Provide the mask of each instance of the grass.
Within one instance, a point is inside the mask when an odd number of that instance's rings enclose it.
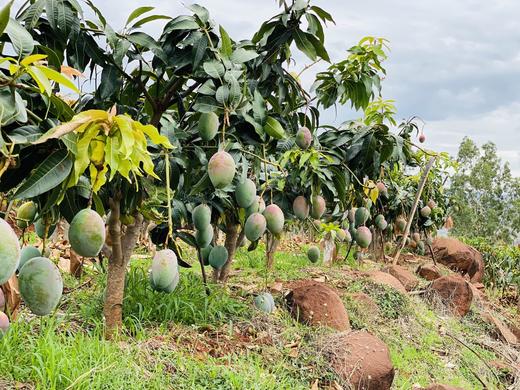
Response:
[[[318,379],[322,385],[338,379],[316,348],[330,330],[306,327],[293,320],[283,306],[281,296],[275,296],[279,309],[272,315],[265,315],[254,309],[252,302],[254,294],[263,290],[274,281],[307,278],[315,274],[323,275],[333,282],[342,280],[343,265],[311,266],[305,255],[305,247],[297,253],[278,252],[275,257],[275,270],[266,273],[264,262],[264,247],[250,253],[243,247],[237,253],[233,276],[228,288],[210,284],[212,294],[208,298],[201,283],[199,268],[183,269],[180,284],[172,294],[156,293],[149,286],[147,274],[150,259],[135,259],[127,278],[127,288],[124,301],[125,331],[117,342],[104,341],[102,331],[102,304],[105,284],[104,275],[89,269],[81,282],[65,274],[64,281],[68,289],[79,288],[64,296],[59,309],[54,315],[42,319],[34,317],[24,310],[7,335],[0,340],[0,388],[15,387],[18,382],[39,389],[307,389]],[[484,362],[496,359],[496,355],[480,341],[490,330],[474,311],[462,321],[448,316],[423,302],[419,297],[410,297],[362,278],[343,284],[345,305],[354,329],[365,329],[379,336],[389,347],[396,374],[394,381],[394,389],[410,389],[413,384],[428,385],[434,382],[449,384],[467,389],[497,388],[504,388]],[[368,315],[347,293],[364,292],[374,300],[380,313]],[[359,267],[349,256],[350,266]]]

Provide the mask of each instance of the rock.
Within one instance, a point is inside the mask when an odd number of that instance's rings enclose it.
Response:
[[[290,311],[294,318],[303,323],[313,326],[327,326],[340,331],[350,330],[350,324],[349,318],[342,301],[337,293],[329,287],[323,284],[315,283],[311,283],[294,289],[285,297]]]
[[[473,297],[473,293],[468,282],[458,275],[452,275],[448,276],[443,276],[433,281],[429,288],[436,293],[443,303],[451,310],[454,315],[464,316],[469,312]]]
[[[494,326],[497,334],[501,339],[509,344],[517,345],[519,341],[516,336],[502,321],[495,317],[490,311],[485,311],[482,313],[482,317],[485,321]]]
[[[435,265],[433,264],[423,264],[417,269],[416,273],[423,278],[429,281],[431,281],[439,278],[441,275],[440,269]]]
[[[392,265],[385,268],[384,271],[395,277],[405,287],[406,291],[410,291],[416,288],[419,283],[418,278],[411,272],[407,269],[402,266],[396,265]]]
[[[378,315],[379,311],[379,307],[375,301],[368,295],[362,292],[355,293],[349,294],[349,298],[359,306],[360,306],[367,315],[374,316]]]
[[[331,364],[335,372],[345,381],[349,383],[352,389],[373,390],[387,390],[391,389],[392,384],[395,372],[391,361],[388,347],[379,338],[365,331],[341,333],[339,339],[335,339],[330,348],[330,356]]]
[[[390,274],[385,272],[379,271],[372,271],[368,273],[369,279],[373,282],[379,284],[385,285],[391,287],[404,294],[406,294],[406,290],[402,283],[396,278]]]
[[[465,244],[454,238],[444,237],[437,237],[434,241],[432,247],[436,260],[453,270],[464,274],[468,274],[471,279],[471,282],[481,282],[484,274],[484,263],[482,255],[477,250],[470,246]]]

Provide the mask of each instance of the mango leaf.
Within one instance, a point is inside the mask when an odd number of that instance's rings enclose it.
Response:
[[[112,180],[119,169],[120,159],[120,141],[119,136],[115,136],[111,137],[107,137],[105,147],[105,160],[110,167],[110,176],[109,180]]]
[[[2,35],[7,26],[9,22],[10,10],[13,3],[13,0],[12,0],[6,4],[1,10],[0,8],[0,35]]]
[[[18,19],[24,21],[25,26],[28,30],[33,29],[36,25],[45,7],[45,0],[38,0],[29,6],[21,15]]]
[[[126,24],[125,22],[125,27],[128,26],[129,23],[137,18],[143,14],[151,11],[156,7],[148,6],[144,6],[136,9],[131,13],[127,19]]]
[[[204,24],[206,24],[209,20],[209,13],[207,9],[201,6],[196,4],[193,4],[187,7],[199,18],[199,20]]]
[[[231,61],[235,63],[244,63],[249,61],[255,58],[259,55],[256,51],[243,49],[244,48],[238,48],[232,53],[231,57]]]
[[[27,73],[29,73],[33,79],[37,84],[39,88],[41,93],[44,93],[49,96],[52,94],[52,87],[49,80],[45,75],[40,69],[34,66],[31,66],[27,67]]]
[[[36,62],[44,59],[47,58],[47,55],[43,54],[34,54],[24,58],[20,63],[21,65],[26,66],[31,65]]]
[[[106,175],[108,171],[108,166],[105,162],[102,169],[98,170],[93,164],[90,164],[90,171],[91,177],[92,189],[94,193],[97,193],[106,182],[107,181],[106,176]]]
[[[199,26],[192,16],[187,16],[183,15],[175,18],[166,25],[163,35],[171,32],[175,30],[195,30],[199,28]]]
[[[60,73],[50,68],[43,66],[41,66],[37,65],[36,67],[49,79],[54,81],[68,88],[77,93],[81,93],[71,80],[66,77]]]
[[[143,25],[152,21],[159,20],[170,20],[171,18],[170,16],[164,15],[152,15],[141,19],[135,23],[131,26],[131,29],[134,29],[139,27]]]
[[[29,55],[33,52],[34,48],[34,41],[32,37],[28,31],[23,27],[14,18],[10,18],[6,28],[5,27],[5,32],[8,36],[17,54],[18,55],[25,56]]]
[[[35,142],[35,144],[40,144],[50,139],[60,138],[64,135],[76,130],[86,123],[91,122],[95,122],[104,121],[108,120],[108,112],[101,110],[89,110],[81,113],[77,115],[69,122],[64,123],[58,126],[51,129]]]
[[[90,164],[89,151],[90,142],[99,134],[99,126],[91,126],[79,139],[76,145],[77,151],[75,156],[74,167],[74,174],[69,183],[69,187],[76,185],[80,177],[85,171]]]
[[[44,193],[60,185],[68,176],[72,169],[73,163],[73,159],[66,149],[62,149],[55,152],[43,161],[18,189],[12,199],[23,199],[32,198]]]
[[[168,138],[160,134],[155,126],[151,125],[143,125],[135,120],[134,124],[138,130],[142,131],[155,145],[160,145],[164,146],[170,149],[174,146],[169,142]]]
[[[114,119],[121,133],[121,141],[122,139],[121,147],[121,151],[124,158],[128,158],[131,154],[135,141],[135,136],[134,132],[132,128],[132,122],[131,118],[121,115],[114,117]]]
[[[28,144],[37,140],[42,134],[40,129],[38,126],[30,125],[19,127],[11,131],[7,135],[9,139],[13,142],[17,144]]]
[[[221,42],[220,53],[221,53],[223,57],[229,58],[231,55],[233,51],[232,50],[232,42],[228,34],[225,29],[221,26],[219,26],[219,29],[221,38]]]
[[[217,60],[214,60],[206,62],[203,65],[204,70],[210,77],[215,78],[220,78],[224,75],[225,71],[224,65],[218,61]]]
[[[295,29],[293,36],[297,47],[301,51],[308,57],[313,61],[317,59],[317,54],[313,44],[309,40],[304,32],[299,29]]]

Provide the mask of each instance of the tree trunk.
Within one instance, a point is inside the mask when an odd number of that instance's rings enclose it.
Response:
[[[70,260],[69,258],[70,266],[69,271],[71,275],[78,279],[81,279],[83,268],[83,264],[78,255],[71,249],[70,250]]]
[[[279,241],[275,236],[268,232],[267,234],[266,255],[267,265],[267,269],[271,270],[274,264],[274,256],[276,251],[279,244]]]
[[[409,234],[411,225],[423,190],[427,180],[429,172],[435,161],[437,157],[431,157],[426,166],[423,172],[419,183],[418,190],[416,194],[414,202],[410,213],[408,219],[403,236],[402,243],[399,245],[398,250],[394,257],[393,261],[393,265],[396,265],[400,256],[401,252],[406,244],[406,240]]]
[[[226,227],[226,231],[225,246],[228,251],[228,258],[226,262],[223,267],[219,270],[215,270],[214,275],[214,280],[217,281],[217,280],[223,283],[227,282],[231,268],[232,263],[235,255],[238,235],[238,225],[233,221],[229,221]]]
[[[243,247],[244,246],[246,241],[245,240],[245,229],[242,228],[239,235],[238,235],[236,247],[239,248]]]
[[[107,283],[104,307],[104,313],[106,328],[106,337],[110,339],[117,335],[122,326],[122,320],[123,302],[126,272],[128,263],[138,238],[142,223],[142,215],[136,215],[134,224],[127,227],[126,234],[122,237],[120,218],[120,199],[117,197],[110,200],[111,213],[108,222],[108,228],[112,242],[112,253],[109,259],[108,266]]]

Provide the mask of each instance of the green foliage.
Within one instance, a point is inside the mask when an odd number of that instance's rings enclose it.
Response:
[[[508,163],[503,164],[497,153],[496,146],[489,141],[480,148],[467,136],[461,143],[457,157],[458,171],[450,180],[449,195],[452,203],[451,214],[454,221],[453,234],[470,238],[486,237],[511,244],[520,235],[520,178],[513,177]]]
[[[488,237],[484,238],[468,238],[460,237],[464,242],[472,246],[476,249],[483,255],[485,266],[484,283],[487,287],[496,291],[503,296],[511,292],[518,297],[520,294],[520,248],[502,243],[499,243]]]
[[[374,97],[376,93],[380,93],[381,85],[381,79],[387,73],[380,63],[387,58],[385,51],[387,42],[384,38],[365,37],[357,45],[350,48],[349,55],[346,60],[333,64],[324,72],[317,73],[316,82],[316,89],[320,103],[325,109],[337,103],[344,104],[350,101],[352,105],[356,110],[366,108]]]

